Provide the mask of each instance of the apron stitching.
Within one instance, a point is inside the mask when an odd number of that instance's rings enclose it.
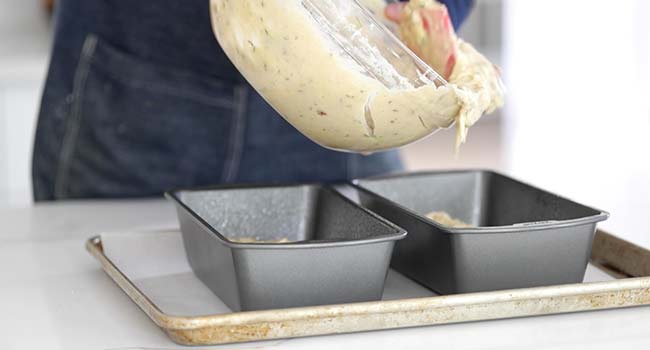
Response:
[[[348,180],[356,178],[358,173],[358,155],[356,154],[350,154],[348,157],[347,164],[346,162],[347,168],[347,178]]]
[[[346,179],[350,179],[352,178],[351,169],[351,161],[352,155],[348,155],[346,158],[345,169]]]
[[[62,145],[59,155],[59,159],[57,173],[55,181],[55,198],[64,198],[66,195],[65,187],[67,184],[67,179],[72,155],[75,149],[81,122],[82,108],[83,88],[86,82],[90,67],[90,63],[95,51],[97,40],[96,36],[92,35],[88,35],[83,44],[80,60],[75,75],[73,85],[73,103],[67,119]]]
[[[245,86],[240,85],[235,90],[235,96],[236,100],[235,113],[233,113],[233,124],[231,130],[231,135],[228,147],[227,157],[222,175],[222,182],[230,182],[234,180],[238,173],[243,151],[244,137],[244,132],[246,124],[247,100],[247,90]]]

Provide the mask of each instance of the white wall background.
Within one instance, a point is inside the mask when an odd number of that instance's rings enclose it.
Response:
[[[603,0],[508,1],[505,7],[505,32],[504,64],[509,96],[505,113],[505,129],[504,148],[507,167],[511,173],[557,192],[611,212],[611,217],[603,226],[617,233],[650,247],[650,92],[650,0],[607,1]]]
[[[39,0],[0,0],[0,204],[27,205],[31,202],[30,166],[33,131],[47,64],[50,41],[49,23]]]

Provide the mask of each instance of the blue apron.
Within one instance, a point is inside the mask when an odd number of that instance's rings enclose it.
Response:
[[[56,11],[54,45],[38,121],[34,148],[32,173],[35,200],[83,198],[156,196],[169,189],[225,183],[314,181],[332,182],[395,171],[402,168],[398,152],[392,151],[365,156],[328,150],[313,143],[288,124],[248,85],[221,50],[211,31],[208,0],[113,1],[109,0],[60,0]]]

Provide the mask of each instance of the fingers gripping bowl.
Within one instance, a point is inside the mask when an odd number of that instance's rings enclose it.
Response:
[[[448,83],[412,52],[356,0],[212,0],[211,9],[213,28],[220,45],[237,68],[258,92],[290,123],[306,136],[322,146],[339,150],[359,152],[372,152],[396,147],[410,143],[456,123],[460,125],[459,141],[463,140],[467,127],[475,122],[484,111],[479,104],[479,97],[467,89]]]

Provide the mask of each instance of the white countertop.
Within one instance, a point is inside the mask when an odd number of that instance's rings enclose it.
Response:
[[[134,229],[169,228],[177,225],[172,206],[161,200],[89,201],[46,204],[16,209],[0,209],[0,221],[3,225],[0,233],[0,349],[29,349],[33,348],[56,349],[174,349],[182,347],[171,342],[101,269],[99,265],[84,249],[85,239],[100,232]],[[650,306],[626,309],[417,328],[233,345],[209,348],[303,348],[330,349],[339,347],[385,349],[415,348],[430,349],[575,349],[647,348],[650,344]]]

